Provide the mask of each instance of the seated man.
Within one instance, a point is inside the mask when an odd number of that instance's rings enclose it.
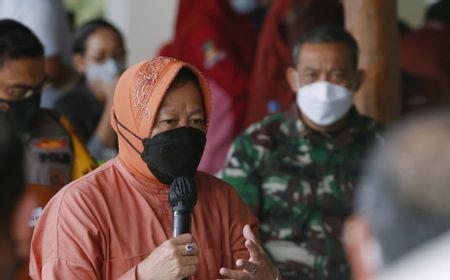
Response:
[[[26,183],[33,184],[49,185],[57,189],[95,168],[95,164],[67,121],[48,110],[38,108],[41,96],[41,91],[46,84],[46,77],[42,45],[37,38],[27,27],[13,20],[0,20],[0,109],[7,111],[15,121],[23,137],[25,146]]]
[[[87,173],[96,167],[95,163],[67,121],[49,110],[39,108],[41,91],[46,83],[46,78],[43,47],[37,38],[27,27],[13,20],[0,20],[0,109],[6,112],[16,124],[21,136],[25,153],[25,182],[28,186],[16,212],[14,220],[14,236],[18,253],[25,261],[28,257],[33,224],[37,221],[29,220],[39,218],[40,212],[52,193],[71,181]]]
[[[223,179],[233,185],[246,203],[253,207],[261,222],[261,240],[286,279],[349,279],[350,275],[341,241],[341,228],[352,208],[352,199],[361,164],[365,157],[366,149],[374,140],[379,127],[375,122],[359,115],[352,105],[352,96],[362,82],[362,73],[358,69],[358,46],[352,36],[341,28],[332,26],[320,26],[305,34],[295,47],[293,53],[295,68],[287,68],[286,76],[292,90],[297,92],[296,101],[288,111],[268,117],[252,125],[235,140],[223,171]]]
[[[352,270],[353,279],[358,280],[382,279],[387,280],[417,280],[428,279],[439,280],[450,279],[450,187],[450,114],[448,110],[430,112],[404,121],[391,129],[386,135],[385,144],[374,151],[362,177],[361,186],[356,194],[355,213],[345,226],[345,243]]]

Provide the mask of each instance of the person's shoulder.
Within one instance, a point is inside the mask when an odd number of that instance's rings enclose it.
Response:
[[[35,124],[35,129],[41,129],[45,127],[51,126],[52,129],[55,129],[57,127],[66,133],[70,136],[71,132],[70,134],[71,129],[69,129],[65,123],[65,119],[63,115],[59,110],[53,109],[44,108],[40,108],[38,112],[38,120]],[[69,121],[69,126],[73,126],[71,125]]]
[[[49,123],[54,123],[59,124],[61,115],[58,111],[54,109],[44,108],[39,108],[37,115],[37,121],[36,121],[34,126],[38,126],[45,125]]]
[[[107,191],[107,187],[111,189],[112,184],[103,178],[111,177],[110,169],[115,167],[108,164],[105,164],[84,176],[76,180],[75,180],[61,188],[45,207],[46,210],[50,215],[62,220],[70,219],[73,210],[76,209],[77,213],[85,213],[82,215],[93,216],[103,215],[102,214],[109,207],[99,207],[107,205],[111,195],[110,195],[114,190]],[[92,209],[97,209],[93,213]],[[98,210],[101,212],[96,212]]]
[[[379,132],[383,129],[383,125],[381,123],[374,119],[370,117],[360,114],[355,108],[352,113],[351,124],[353,126],[359,130],[365,130],[370,131]]]
[[[86,102],[90,94],[89,90],[86,83],[84,79],[81,79],[75,83],[68,89],[66,93],[62,94],[60,98],[56,101],[56,104],[69,104],[73,102]]]
[[[383,143],[383,139],[382,134],[384,130],[384,126],[377,121],[369,117],[361,115],[355,111],[351,122],[349,132],[359,145],[368,146],[372,145],[375,143]]]
[[[252,123],[248,128],[247,127],[243,133],[244,134],[252,134],[260,132],[264,132],[268,130],[273,130],[274,128],[278,128],[285,120],[285,114],[283,113],[278,113],[276,114],[266,116],[262,119],[259,121]]]
[[[111,160],[85,175],[73,181],[62,188],[62,189],[57,193],[65,197],[65,200],[70,199],[71,197],[83,195],[86,198],[101,197],[105,193],[104,189],[111,188],[111,184],[108,184],[109,178],[112,178],[117,175],[116,168],[114,164],[114,160]]]
[[[63,96],[56,101],[54,108],[59,114],[64,115],[83,114],[84,110],[80,110],[80,108],[84,108],[89,105],[89,100],[88,100],[83,96],[74,92],[69,92]]]
[[[282,127],[285,127],[285,117],[283,113],[279,113],[273,115],[267,116],[261,120],[252,124],[244,131],[236,137],[233,143],[233,147],[236,149],[246,149],[250,146],[256,146],[261,147],[265,149],[271,149],[274,142],[277,142],[277,139],[281,137],[282,139],[288,132]]]

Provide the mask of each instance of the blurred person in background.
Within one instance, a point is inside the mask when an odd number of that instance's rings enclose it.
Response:
[[[295,96],[285,78],[285,69],[291,66],[292,57],[291,50],[294,45],[302,35],[309,30],[317,26],[324,24],[328,24],[343,25],[343,10],[341,1],[337,0],[275,0],[272,5],[265,19],[258,42],[256,53],[255,63],[250,78],[250,82],[243,126],[244,128],[268,115],[286,110],[294,100]]]
[[[25,181],[27,185],[25,196],[21,201],[15,215],[14,226],[14,236],[16,244],[17,253],[25,263],[29,255],[29,248],[34,222],[38,219],[43,207],[52,194],[71,181],[87,173],[97,166],[67,120],[47,109],[39,108],[42,87],[46,84],[47,78],[45,71],[44,54],[43,47],[36,36],[25,26],[13,20],[0,20],[0,110],[5,111],[15,123],[24,147],[25,167]]]
[[[12,19],[17,21],[28,27],[37,36],[44,47],[45,65],[45,71],[48,77],[49,84],[43,90],[41,101],[41,106],[47,108],[52,108],[55,102],[62,94],[74,75],[70,61],[70,31],[67,16],[61,0],[0,0],[0,19]]]
[[[73,64],[80,76],[76,84],[63,96],[56,103],[54,108],[71,122],[91,153],[98,161],[103,162],[112,158],[117,154],[117,138],[110,124],[110,113],[115,85],[118,77],[125,70],[125,58],[126,52],[123,38],[118,29],[111,24],[103,20],[93,20],[85,24],[75,31],[73,38]]]
[[[386,134],[385,143],[374,150],[366,167],[356,196],[355,213],[345,226],[345,244],[354,280],[419,280],[428,279],[439,280],[450,279],[450,171],[450,110],[446,109],[417,115],[394,126]]]
[[[16,129],[12,126],[12,122],[4,112],[0,110],[0,126],[1,130],[0,137],[0,218],[0,279],[5,280],[15,280],[20,271],[20,265],[17,259],[14,244],[12,230],[13,215],[24,188],[23,147],[21,143],[19,135]]]
[[[353,196],[361,165],[366,156],[366,150],[376,139],[380,126],[375,122],[358,114],[352,103],[353,94],[363,82],[363,71],[358,69],[358,46],[353,37],[340,26],[318,26],[304,35],[292,50],[293,67],[286,68],[286,77],[292,92],[297,92],[297,97],[288,110],[265,118],[251,126],[235,140],[229,154],[222,176],[224,180],[234,186],[244,201],[253,208],[261,223],[261,239],[263,245],[286,279],[349,279],[350,272],[342,246],[341,237],[342,226],[352,209]]]
[[[199,169],[214,174],[221,169],[229,147],[235,137],[243,128],[243,120],[245,113],[245,105],[249,90],[249,80],[253,65],[257,39],[257,29],[251,14],[259,5],[259,0],[180,0],[175,33],[173,41],[162,49],[161,55],[174,57],[192,64],[200,69],[205,75],[211,87],[213,114],[210,121],[210,128],[207,135],[208,140]]]
[[[407,82],[403,84],[403,111],[406,113],[412,113],[438,106],[445,104],[450,104],[450,55],[448,51],[450,48],[450,1],[444,0],[430,5],[425,13],[425,24],[416,30],[412,30],[400,35],[400,63],[401,69],[407,78]]]
[[[49,110],[39,108],[41,92],[47,81],[44,62],[43,47],[36,36],[25,26],[13,20],[0,20],[0,109],[8,112],[15,121],[24,141],[25,147],[26,182],[51,186],[58,189],[69,182],[87,173],[94,168],[95,164],[68,121]]]

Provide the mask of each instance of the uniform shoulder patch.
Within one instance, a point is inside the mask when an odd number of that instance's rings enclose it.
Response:
[[[67,146],[68,145],[68,141],[65,139],[42,139],[37,141],[36,141],[32,144],[36,147],[40,149],[53,150],[57,150]]]

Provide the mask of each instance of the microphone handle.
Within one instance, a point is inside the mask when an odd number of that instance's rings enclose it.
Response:
[[[188,211],[179,211],[175,210],[173,213],[173,236],[176,237],[184,233],[190,233],[191,231],[191,213]],[[184,277],[186,278],[182,278],[182,280],[187,280],[190,278],[188,277]]]
[[[190,233],[191,231],[191,213],[187,211],[177,211],[177,210],[173,212],[173,236],[176,237],[184,233]]]

